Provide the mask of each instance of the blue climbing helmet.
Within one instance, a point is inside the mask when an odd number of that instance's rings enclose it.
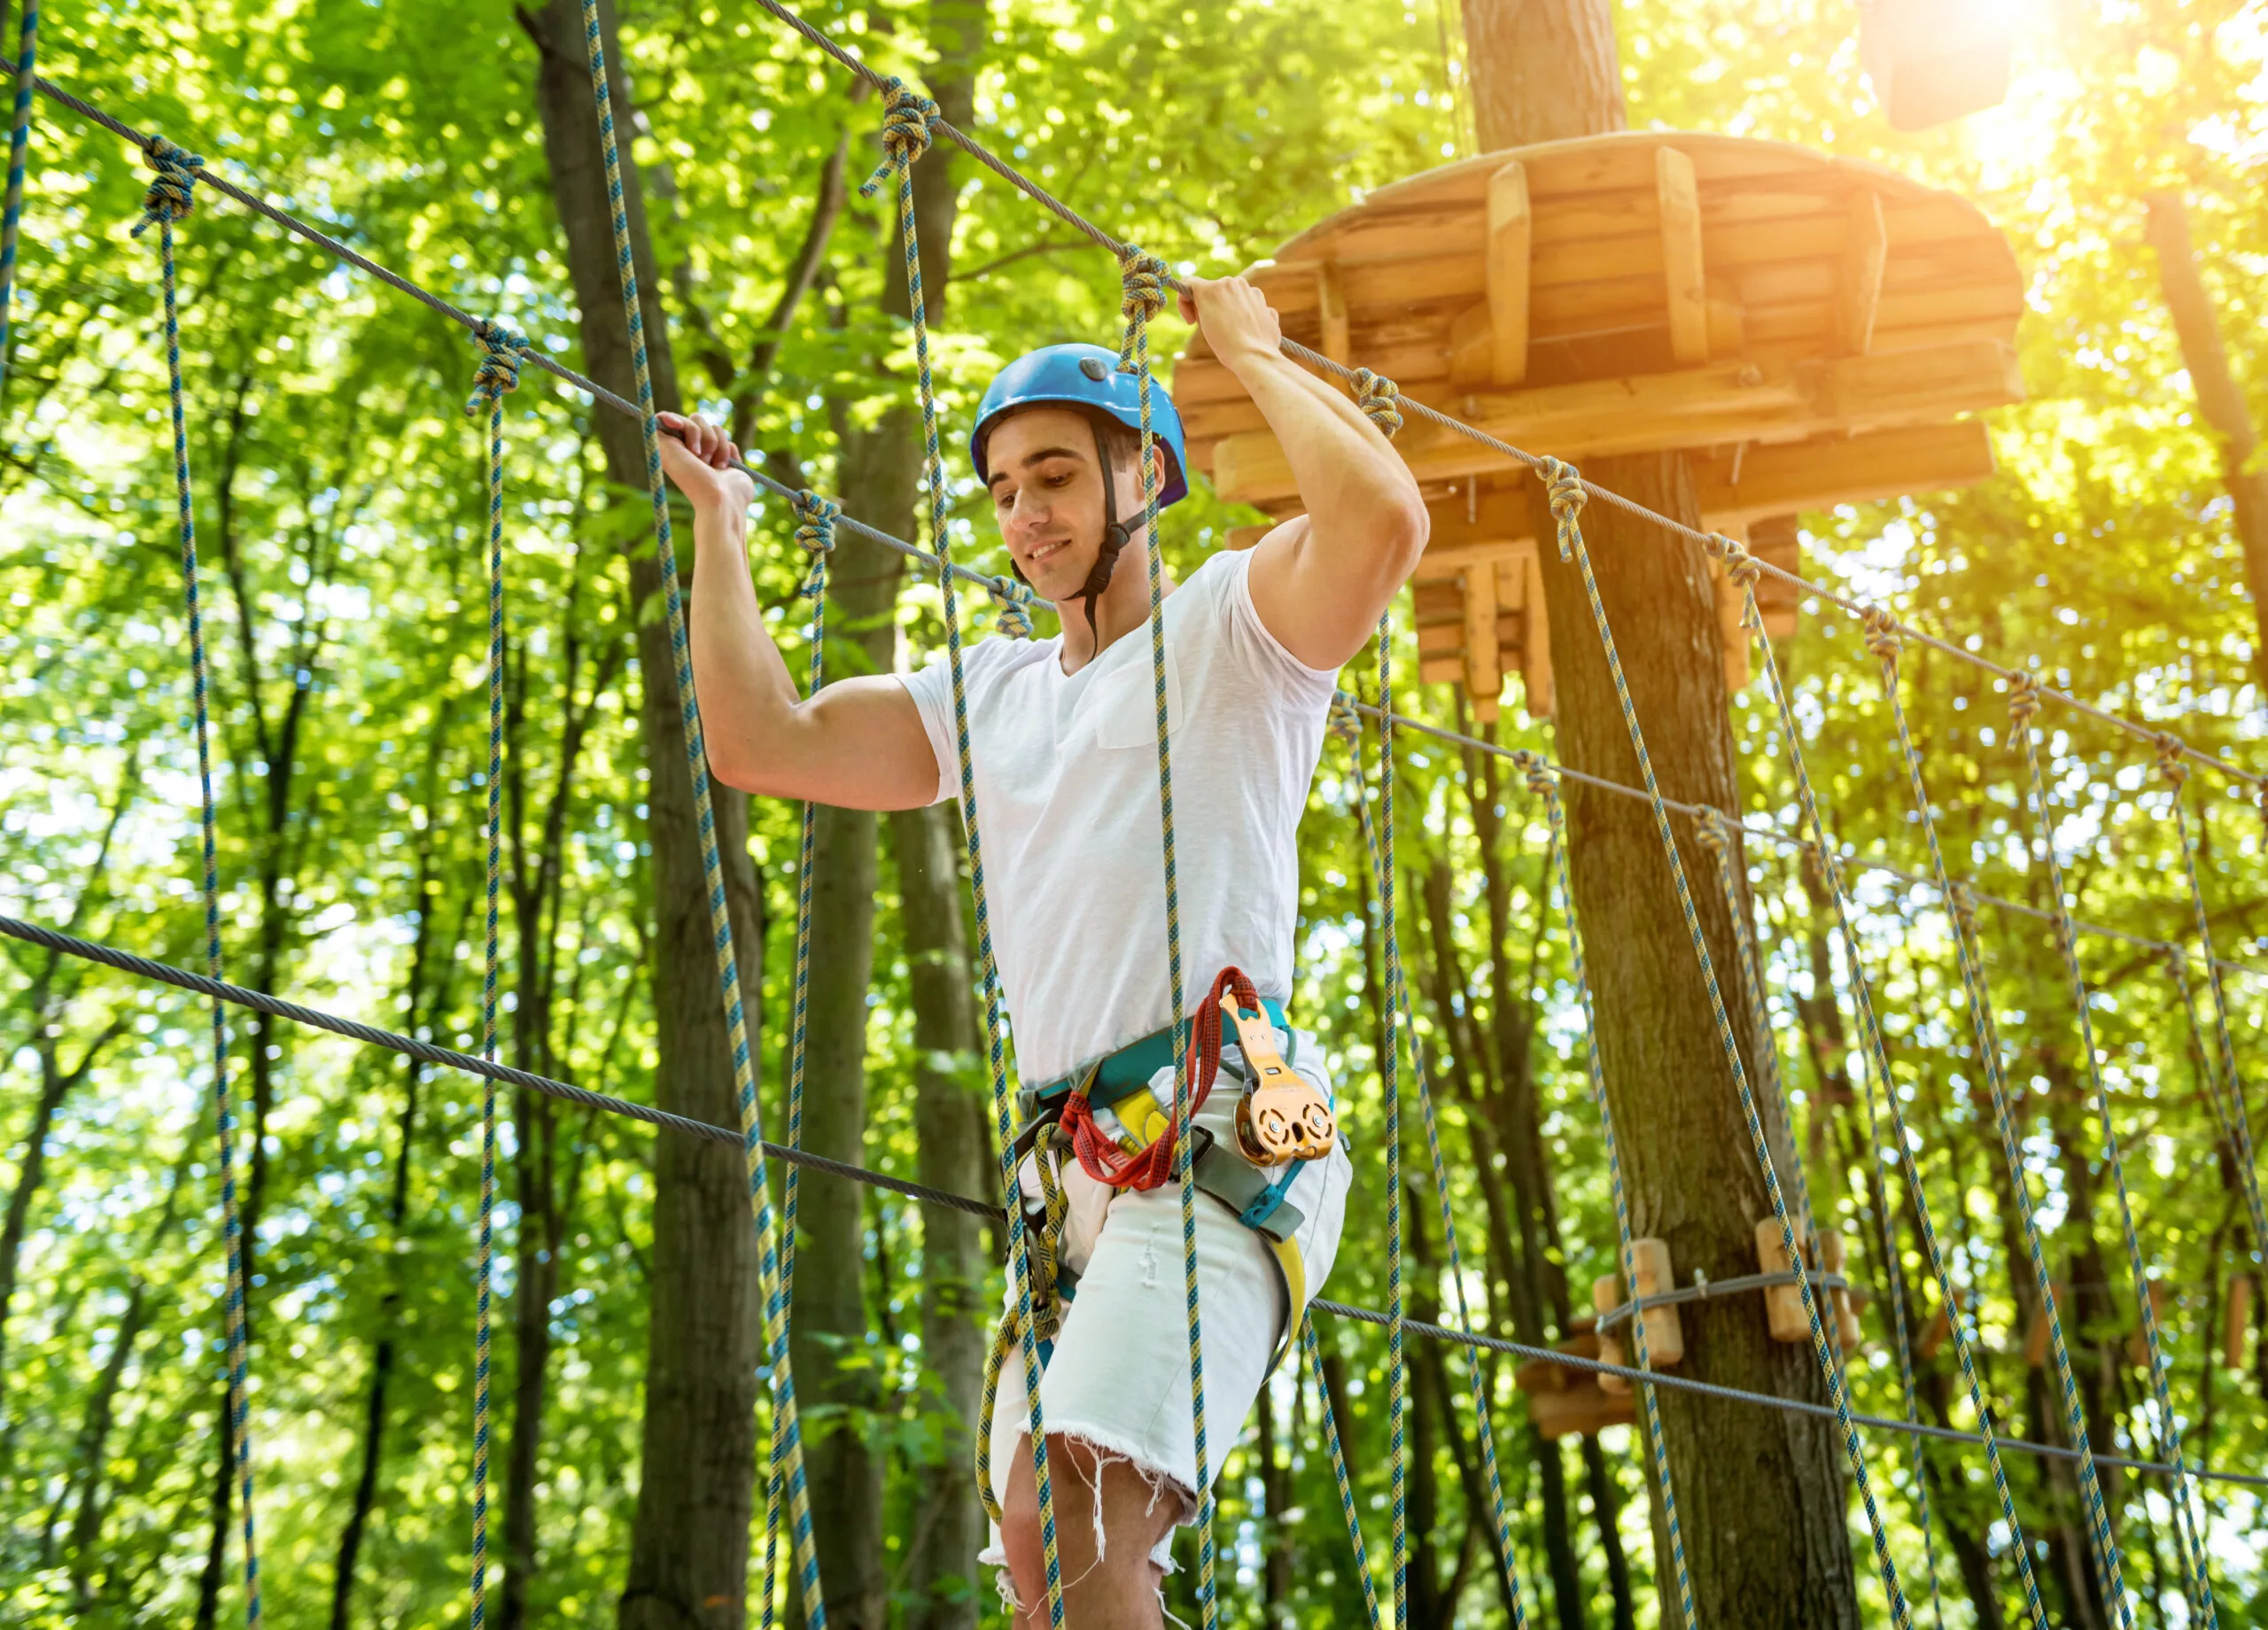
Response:
[[[982,399],[968,445],[972,463],[980,480],[990,481],[985,446],[992,428],[1007,414],[1029,406],[1060,405],[1107,418],[1138,433],[1142,423],[1139,379],[1117,371],[1117,354],[1097,345],[1068,343],[1042,347],[1009,364],[996,376]],[[1151,399],[1152,435],[1164,457],[1157,506],[1162,510],[1188,494],[1184,435],[1180,417],[1169,394],[1153,382]],[[1104,472],[1105,527],[1102,547],[1082,594],[1091,629],[1096,599],[1107,586],[1116,561],[1139,519],[1122,522],[1117,514],[1115,483],[1108,478],[1110,462],[1099,424],[1095,426],[1098,462]]]

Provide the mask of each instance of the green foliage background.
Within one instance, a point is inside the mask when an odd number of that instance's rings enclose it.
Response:
[[[1809,516],[1806,570],[2103,704],[2258,765],[2262,702],[2251,617],[2210,445],[2159,299],[2139,199],[2182,187],[2256,421],[2268,394],[2268,46],[2259,12],[2220,0],[2039,0],[2009,105],[1918,136],[1891,133],[1857,74],[1853,9],[1784,0],[1618,9],[1632,122],[1804,141],[1977,198],[2013,239],[2030,280],[2020,335],[2030,402],[1995,416],[2001,474],[1930,501]],[[230,972],[293,997],[453,1044],[475,1040],[484,641],[482,436],[458,415],[473,354],[432,314],[208,196],[180,232],[191,454],[213,642]],[[153,249],[128,237],[145,174],[123,144],[42,104],[0,433],[0,909],[186,964],[198,957],[194,780]],[[0,1350],[0,1619],[26,1626],[186,1623],[196,1610],[215,1444],[220,1292],[215,1181],[200,1008],[10,945],[0,966],[0,1147],[19,1185],[43,1079],[84,1072],[62,1095]],[[388,1451],[354,1616],[379,1625],[463,1617],[478,1096],[446,1073],[422,1077],[405,1220],[390,1217],[409,1075],[401,1060],[279,1030],[272,1075],[252,1399],[268,1608],[279,1626],[321,1622],[361,1433],[365,1374],[382,1336],[400,1353]],[[46,19],[43,68],[465,307],[573,361],[575,326],[532,100],[533,50],[504,6],[427,0],[95,4]],[[1366,189],[1471,150],[1455,18],[1387,0],[1014,0],[996,6],[979,89],[985,138],[1103,225],[1212,276],[1262,253]],[[533,376],[507,404],[515,748],[532,812],[558,772],[564,720],[590,708],[556,850],[567,995],[552,1053],[576,1082],[634,1097],[656,1066],[641,961],[650,909],[627,598],[640,502],[608,488],[584,402]],[[627,6],[638,150],[680,343],[746,356],[846,129],[867,152],[873,104],[753,7],[734,0]],[[2169,1303],[2178,1392],[2195,1450],[2232,1469],[2268,1464],[2267,1362],[2218,1369],[2220,1308],[2242,1246],[2190,1037],[2155,958],[2101,936],[2084,946],[2139,1212]],[[636,1479],[649,1204],[647,1135],[597,1118],[568,1123],[578,1175],[543,1460],[540,1618],[585,1623],[611,1614]],[[1933,1206],[1960,1236],[2002,1397],[2022,1386],[2010,1297],[1937,903],[1860,873],[1871,969],[1919,1130]],[[1115,268],[996,182],[965,174],[943,375],[953,423],[1000,359],[1060,338],[1108,338]],[[855,202],[762,390],[756,438],[830,483],[831,402],[855,420],[907,399],[908,335],[872,315],[888,252],[883,209]],[[1343,1058],[1367,1176],[1332,1291],[1345,1300],[1385,1298],[1377,1098],[1356,855],[1338,749],[1303,834],[1305,964],[1297,999]],[[2052,710],[2054,788],[2079,915],[2150,938],[2191,932],[2145,747]],[[1784,652],[1806,746],[1843,840],[1859,855],[1924,869],[1873,664],[1854,624],[1816,606]],[[1995,692],[1971,668],[1914,653],[1907,695],[1955,856],[1983,888],[2043,901]],[[1301,1562],[1282,1611],[1304,1624],[1351,1621],[1355,1606],[1328,1469],[1313,1441],[1295,1446],[1290,1510],[1265,1512],[1247,1448],[1223,1481],[1230,1617],[1259,1624],[1256,1580],[1285,1530]],[[1606,1269],[1612,1224],[1561,923],[1540,939],[1540,1077],[1575,1285]],[[894,1402],[870,1424],[900,1474],[935,1452],[936,1418],[919,1385],[919,1219],[871,1202],[872,1357]],[[1987,914],[2048,1217],[2062,1217],[2045,1060],[2072,1044],[2051,948],[2035,923]],[[1464,765],[1414,745],[1402,773],[1408,860],[1455,867],[1456,932],[1478,1013],[1488,960]],[[2259,812],[2209,774],[2194,784],[2213,932],[2224,954],[2268,966],[2268,857]],[[1759,852],[1778,1028],[1803,1120],[1820,1113],[1816,1032],[1792,999],[1816,997],[1792,850]],[[906,973],[886,892],[870,1007],[871,1163],[913,1165]],[[776,1084],[796,811],[760,802],[750,840],[767,889],[765,1082]],[[2258,1499],[2210,1490],[2223,1623],[2268,1624]],[[927,54],[920,7],[814,4],[809,14],[878,64],[917,76]],[[1767,697],[1736,703],[1751,815],[1797,825]],[[1333,1330],[1351,1364],[1365,1513],[1384,1492],[1381,1343]],[[2135,1502],[2127,1541],[2151,1622],[2184,1624],[2163,1510]],[[794,661],[796,570],[787,516],[759,519],[752,564]],[[1508,867],[1519,922],[1541,908],[1541,811],[1509,793]],[[1635,1448],[1611,1433],[1642,1623],[1654,1620]],[[1246,516],[1201,492],[1166,523],[1184,570]],[[1525,1559],[1536,1522],[1521,1417],[1508,1373],[1496,1374]],[[1953,1451],[1934,1459],[1950,1521],[1989,1526],[1980,1466]],[[1813,1181],[1856,1219],[1860,1145],[1846,1122]],[[420,928],[447,972],[442,997],[411,1019],[401,997]],[[2228,985],[2255,1088],[2267,977]],[[1859,1376],[1860,1401],[1898,1413],[1884,1325]],[[911,660],[936,639],[934,592],[914,588],[900,612]],[[1894,1539],[1910,1587],[1923,1566],[1909,1507],[1893,1499]],[[1429,1008],[1421,1041],[1436,1054],[1464,1018]],[[1453,1499],[1436,1540],[1453,1554],[1475,1516]],[[1481,1199],[1464,1173],[1459,1224],[1478,1238]],[[1401,701],[1446,720],[1450,699],[1411,686]],[[966,549],[995,546],[962,492]],[[914,1518],[894,1479],[893,1548]],[[1508,726],[1506,741],[1550,749],[1548,731]]]

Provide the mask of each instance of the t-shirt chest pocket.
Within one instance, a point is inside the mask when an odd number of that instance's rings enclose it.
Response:
[[[1088,699],[1095,723],[1096,745],[1109,749],[1154,748],[1157,736],[1154,677],[1145,631],[1127,636],[1142,643],[1137,660],[1113,672],[1098,676],[1100,682]],[[1165,655],[1169,715],[1172,734],[1178,734],[1186,720],[1177,664],[1169,646]]]

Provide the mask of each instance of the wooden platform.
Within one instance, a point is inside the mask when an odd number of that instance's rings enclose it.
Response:
[[[2008,242],[1971,203],[1880,167],[1780,144],[1695,133],[1623,133],[1491,153],[1394,183],[1294,237],[1250,272],[1282,316],[1286,335],[1347,364],[1372,367],[1415,395],[1528,451],[1575,460],[1672,448],[1694,454],[1707,524],[1732,534],[1761,521],[1787,557],[1797,511],[1972,484],[1993,470],[1980,411],[2023,399],[2012,341],[2023,306],[2023,280]],[[1462,679],[1483,718],[1493,712],[1505,671],[1523,671],[1530,712],[1549,713],[1550,686],[1526,479],[1498,454],[1414,419],[1396,440],[1433,510],[1433,538],[1418,576],[1425,677]],[[1227,497],[1282,518],[1300,509],[1287,461],[1249,398],[1194,336],[1171,381],[1195,463]],[[1728,682],[1746,683],[1745,641],[1728,641]]]

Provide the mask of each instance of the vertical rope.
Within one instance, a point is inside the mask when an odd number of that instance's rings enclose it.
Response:
[[[1550,831],[1547,861],[1550,879],[1555,879],[1566,916],[1573,974],[1583,1013],[1586,1073],[1605,1144],[1624,1287],[1635,1299],[1637,1273],[1627,1191],[1599,1052],[1596,1005],[1588,980],[1568,865],[1565,816],[1550,769],[1538,756],[1523,751],[1514,755],[1529,790],[1544,803]],[[1656,1389],[1650,1382],[1639,1384],[1644,1407],[1645,1436],[1662,1495],[1679,1610],[1678,1623],[1686,1630],[1695,1630],[1697,1613]],[[1651,1370],[1651,1354],[1644,1317],[1641,1313],[1630,1320],[1637,1369]]]
[[[1402,1207],[1402,1137],[1399,1082],[1402,1014],[1394,995],[1400,983],[1395,888],[1398,868],[1393,766],[1394,763],[1390,624],[1382,615],[1377,635],[1381,777],[1380,812],[1381,839],[1378,883],[1386,985],[1384,1053],[1379,1064],[1385,1114],[1388,1215],[1388,1384],[1394,1630],[1407,1626],[1410,1546],[1407,1521],[1408,1449],[1405,1418],[1410,1407],[1405,1344],[1404,1222]]]
[[[2134,1222],[2121,1151],[2092,1026],[2091,1003],[2076,951],[2076,933],[2068,908],[2047,789],[2040,770],[2032,726],[2040,702],[2036,679],[2021,672],[2010,682],[2009,708],[2012,727],[2021,742],[2055,920],[2057,947],[2074,1002],[2101,1137],[2102,1156],[2113,1177],[2124,1239],[2146,1344],[2152,1389],[2174,1476],[2171,1494],[2178,1510],[2201,1536],[2203,1527],[2190,1513],[2194,1487],[2185,1469],[2179,1427],[2168,1389],[2161,1332],[2149,1294],[2149,1278]],[[2194,1558],[2191,1581],[2209,1627],[2218,1624],[2209,1578],[2201,1555]],[[2122,1624],[2132,1624],[2112,1549]]]
[[[953,577],[910,167],[928,147],[936,106],[893,77],[887,84],[883,161],[859,190],[868,198],[894,173],[897,182],[900,233],[916,348],[919,393],[923,415],[925,485],[942,594],[956,729],[959,798],[971,873],[980,979],[984,986],[989,1067],[1012,1261],[1018,1295],[1016,1326],[1021,1338],[1051,1630],[1063,1628],[1062,1582],[1052,1484],[1043,1409],[1032,1245],[1015,1170],[1014,1137],[1006,1079],[998,966],[991,929],[974,774],[957,584]],[[988,1511],[998,1519],[988,1479],[979,1487]],[[979,1432],[979,1466],[989,1466],[988,1433]],[[987,1395],[997,1383],[997,1366],[990,1367]]]
[[[40,0],[23,0],[17,58],[4,204],[0,204],[0,400],[4,400],[10,353],[10,308],[17,257],[35,69],[35,63]]]
[[[1130,247],[1121,259],[1122,313],[1126,322],[1119,369],[1137,376],[1140,410],[1140,466],[1144,488],[1144,535],[1160,799],[1176,1087],[1174,1169],[1179,1190],[1184,1249],[1186,1323],[1200,1536],[1197,1592],[1202,1630],[1215,1630],[1217,1624],[1216,1514],[1208,1449],[1196,1237],[1192,1122],[1193,1109],[1185,1060],[1185,1005],[1163,619],[1163,576],[1157,528],[1159,493],[1156,477],[1148,322],[1163,306],[1165,266],[1154,257]]]
[[[181,562],[191,656],[193,714],[199,775],[202,877],[207,974],[216,981],[221,975],[215,800],[213,787],[208,668],[203,628],[181,363],[174,223],[194,210],[193,185],[204,161],[160,137],[152,137],[143,157],[155,174],[145,196],[144,218],[131,233],[137,237],[153,223],[159,228]],[[234,1113],[228,1075],[229,1039],[224,1006],[216,996],[211,1011],[211,1049],[227,1272],[224,1313],[227,1377],[222,1432],[224,1466],[238,1483],[241,1500],[247,1626],[258,1630],[262,1607],[253,1508],[253,1471],[248,1430],[248,1352],[242,1226],[236,1184]]]
[[[759,1244],[759,1277],[777,1409],[785,1419],[787,1477],[802,1595],[812,1630],[825,1630],[826,1617],[813,1541],[774,1225],[764,1157],[755,1076],[721,862],[666,492],[661,471],[658,435],[620,159],[610,103],[597,0],[581,0],[588,65],[603,152],[617,271],[646,450],[647,479],[674,662],[681,731],[694,796],[716,960],[734,1072],[737,1109],[743,1137],[748,1190]]]
[[[1553,458],[1546,461],[1546,485],[1561,558],[1576,563],[1627,731],[1653,811],[1679,903],[1706,987],[1721,1046],[1733,1078],[1790,1262],[1803,1261],[1786,1201],[1687,878],[1577,518],[1588,495],[1574,468]],[[1877,1561],[1895,1626],[1907,1630],[1911,1614],[1883,1530],[1861,1441],[1851,1417],[1847,1393],[1824,1333],[1816,1296],[1807,1276],[1798,1275],[1798,1286],[1811,1328],[1814,1350],[1842,1428],[1846,1456],[1867,1511]]]
[[[2256,1161],[2219,966],[2215,952],[2184,803],[2184,787],[2189,772],[2179,742],[2169,735],[2160,738],[2157,765],[2170,783],[2169,805],[2179,837],[2185,873],[2204,960],[2220,1065],[2230,1104],[2223,1118],[2236,1157],[2252,1227],[2254,1260],[2268,1261],[2268,1208],[2264,1208]],[[2186,973],[2177,966],[2186,1005],[2190,1000]]]
[[[806,799],[801,819],[790,1028],[788,1051],[787,1147],[801,1149],[808,1029],[808,994],[814,883],[816,803]],[[815,697],[823,685],[828,565],[835,542],[834,525],[841,512],[839,505],[806,489],[792,500],[798,520],[794,537],[810,558],[804,594],[810,601],[808,695]],[[767,1489],[762,1618],[765,1630],[771,1630],[777,1611],[772,1587],[777,1568],[784,1449],[781,1417],[775,1410],[772,1421]],[[791,1309],[796,1261],[800,1168],[786,1161],[783,1172],[781,1223],[781,1296]]]
[[[1315,1378],[1328,1451],[1349,1536],[1357,1577],[1363,1592],[1370,1630],[1382,1630],[1380,1606],[1362,1533],[1355,1499],[1344,1454],[1318,1340],[1310,1315],[1303,1318],[1299,1338]]]
[[[524,338],[498,322],[485,322],[475,337],[483,350],[467,415],[486,411],[488,422],[488,673],[489,731],[485,809],[486,854],[481,1057],[496,1061],[499,975],[505,633],[502,526],[503,491],[502,397],[517,386]],[[475,1395],[473,1534],[470,1582],[472,1630],[480,1630],[485,1622],[488,1529],[493,1223],[496,1189],[497,1090],[492,1076],[483,1080],[481,1188],[478,1241]]]

